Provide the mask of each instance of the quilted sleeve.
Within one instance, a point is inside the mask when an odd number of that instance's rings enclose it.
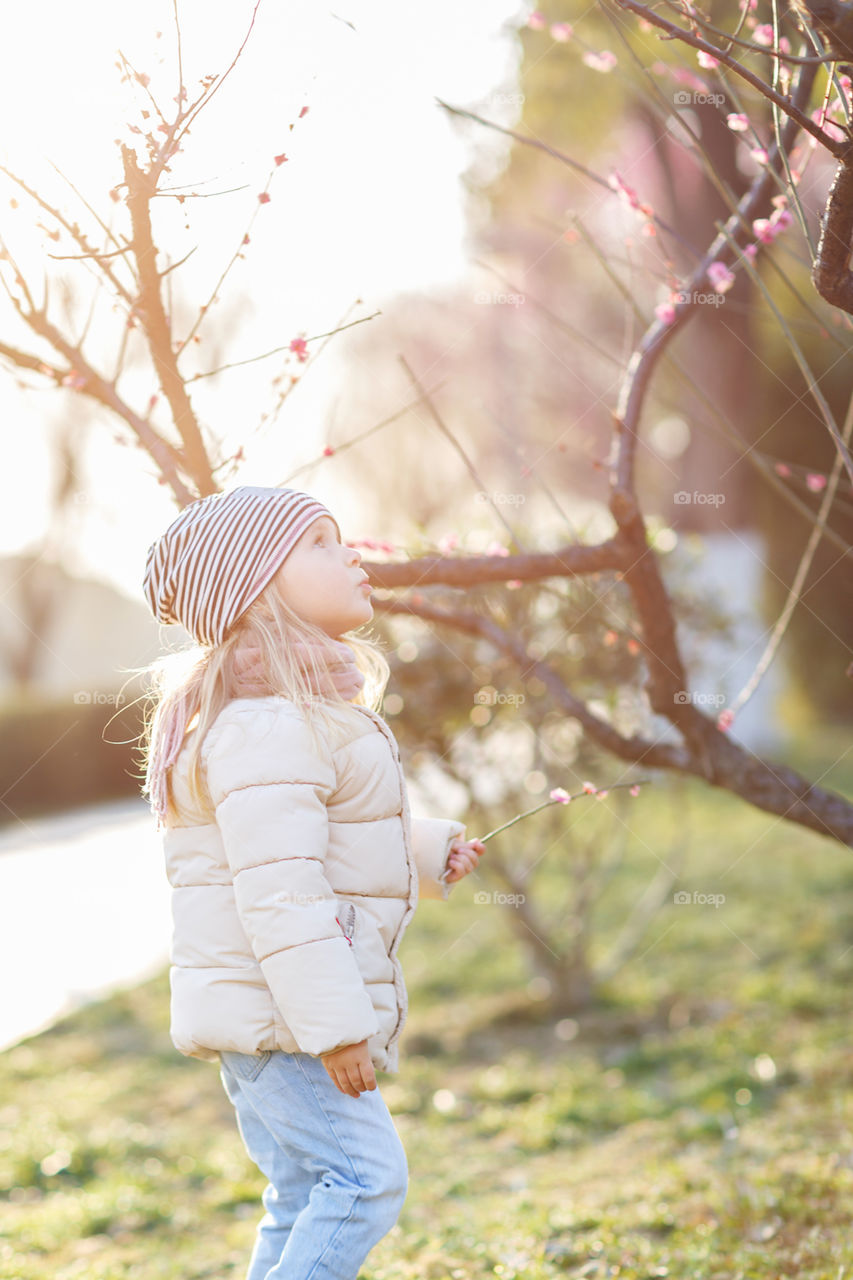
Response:
[[[413,818],[411,824],[412,850],[417,867],[419,880],[419,897],[446,900],[453,886],[440,878],[446,869],[446,863],[451,843],[456,836],[465,836],[465,826],[456,820]]]
[[[210,794],[233,880],[236,906],[243,927],[278,1008],[302,1051],[316,1056],[371,1037],[381,1028],[349,943],[336,919],[337,901],[323,870],[328,846],[327,802],[337,783],[332,755],[313,746],[304,717],[294,703],[278,700],[235,700],[223,710],[206,737],[202,754]]]

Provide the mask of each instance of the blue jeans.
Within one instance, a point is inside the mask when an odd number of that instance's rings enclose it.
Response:
[[[368,1252],[395,1224],[409,1188],[406,1154],[379,1088],[353,1097],[338,1091],[318,1057],[304,1053],[265,1052],[257,1056],[225,1051],[221,1053],[221,1080],[236,1111],[239,1129],[249,1155],[268,1180],[262,1199],[266,1212],[259,1225],[246,1280],[355,1280]]]

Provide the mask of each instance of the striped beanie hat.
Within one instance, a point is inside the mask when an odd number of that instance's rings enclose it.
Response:
[[[148,550],[143,586],[145,596],[157,622],[180,623],[197,642],[212,647],[222,642],[231,627],[262,592],[303,533],[318,518],[325,515],[337,523],[324,505],[310,495],[294,490],[269,487],[240,486],[230,491],[207,496],[188,505]]]

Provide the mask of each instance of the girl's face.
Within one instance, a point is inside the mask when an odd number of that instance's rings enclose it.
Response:
[[[365,585],[367,576],[360,567],[361,555],[358,550],[340,542],[334,522],[328,516],[320,516],[304,531],[273,579],[285,603],[304,619],[318,626],[335,638],[370,621],[373,616],[370,587]]]

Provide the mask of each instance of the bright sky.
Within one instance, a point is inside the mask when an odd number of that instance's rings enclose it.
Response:
[[[434,0],[430,6],[395,0],[342,0],[335,8],[262,0],[255,29],[235,73],[194,128],[169,182],[202,192],[246,188],[214,199],[157,201],[155,236],[179,257],[198,246],[179,274],[188,297],[206,297],[256,209],[249,254],[231,275],[218,315],[235,317],[226,360],[247,358],[303,334],[329,331],[361,297],[350,317],[369,315],[397,292],[444,288],[467,273],[462,173],[472,161],[472,142],[498,156],[495,135],[459,135],[435,96],[509,122],[518,48],[511,32],[526,18],[524,0]],[[0,118],[6,121],[0,159],[83,220],[85,214],[50,166],[52,161],[92,204],[122,230],[121,212],[106,195],[122,176],[116,138],[132,141],[127,124],[142,124],[143,92],[118,82],[117,49],[151,79],[151,91],[166,109],[177,89],[172,0],[150,0],[144,5],[105,0],[29,0],[4,12],[5,65],[0,84]],[[141,453],[115,445],[112,431],[99,425],[89,432],[75,521],[79,550],[71,568],[113,582],[137,598],[145,550],[177,511]],[[0,411],[8,464],[0,475],[0,556],[33,546],[43,530],[50,459],[46,445],[52,423],[75,408],[72,397],[16,388],[13,379],[0,372]],[[336,380],[334,344],[289,400],[270,439],[251,437],[243,470],[227,483],[279,483],[323,444],[322,422],[336,401],[338,430],[346,437],[345,388]],[[208,0],[180,0],[184,78],[191,98],[202,76],[226,69],[246,31],[254,4],[241,0],[213,8]],[[198,383],[194,401],[201,420],[235,448],[271,402],[268,364]],[[24,211],[11,211],[5,196],[0,204],[0,230],[42,277],[39,254],[58,249],[40,233],[27,243]],[[341,513],[350,536],[361,531],[357,503],[336,488],[332,465],[296,479]],[[137,374],[126,384],[138,410],[156,388]],[[289,160],[276,170],[269,205],[257,206],[275,155],[284,152]],[[87,348],[97,365],[103,352],[96,323]],[[215,344],[198,346],[199,368],[209,367]],[[0,301],[0,336],[7,337],[7,307]]]

